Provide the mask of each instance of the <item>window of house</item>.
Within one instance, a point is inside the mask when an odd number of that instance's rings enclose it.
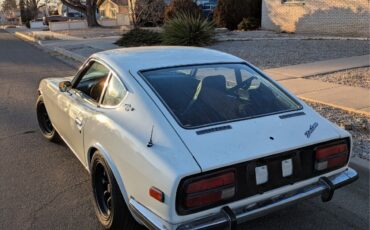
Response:
[[[287,4],[291,3],[295,3],[304,4],[306,0],[282,0],[282,3],[287,3]]]

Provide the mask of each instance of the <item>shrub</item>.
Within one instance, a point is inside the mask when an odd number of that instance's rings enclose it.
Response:
[[[166,7],[164,0],[136,0],[135,3],[135,7],[134,9],[136,16],[138,26],[155,26],[162,25],[164,20],[164,15],[165,5]]]
[[[117,41],[114,43],[120,46],[130,47],[139,46],[145,46],[156,45],[161,43],[161,34],[153,31],[136,28],[135,28],[126,33]]]
[[[243,19],[238,25],[238,30],[242,30],[246,31],[249,30],[253,30],[259,28],[259,22],[256,18],[250,17],[248,18],[243,18]]]
[[[252,17],[257,18],[261,18],[261,4],[262,6],[261,0],[218,0],[218,3],[215,9],[213,18],[217,26],[221,27],[225,27],[231,30],[237,29],[239,23],[245,18]],[[259,26],[259,21],[258,24]]]
[[[198,46],[202,46],[210,44],[213,42],[214,32],[214,23],[207,20],[203,18],[199,15],[195,15],[183,13],[181,13],[171,20],[167,22],[164,26],[163,41],[165,44],[172,45]]]
[[[174,18],[179,14],[185,14],[197,16],[201,16],[202,15],[202,11],[200,7],[192,0],[175,0],[171,1],[170,5],[166,7],[165,12],[165,22]]]

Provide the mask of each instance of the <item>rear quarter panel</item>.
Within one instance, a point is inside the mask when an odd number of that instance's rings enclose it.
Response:
[[[124,100],[122,104],[115,108],[98,108],[96,114],[92,115],[85,125],[85,130],[84,143],[87,154],[92,147],[97,148],[106,155],[114,172],[126,200],[133,198],[166,221],[172,221],[175,214],[175,202],[177,187],[181,178],[185,176],[201,172],[199,167],[181,140],[157,108],[148,100],[141,96],[142,92],[130,84],[130,91]],[[165,199],[164,203],[155,200],[149,196],[149,188],[153,185],[165,193]],[[147,144],[150,138],[152,128],[153,126],[153,146],[149,148]],[[127,105],[130,105],[133,110],[125,110]]]

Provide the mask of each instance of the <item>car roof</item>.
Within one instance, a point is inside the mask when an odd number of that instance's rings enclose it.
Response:
[[[244,62],[244,60],[229,54],[214,50],[205,48],[170,46],[154,46],[150,47],[123,48],[110,50],[97,53],[91,56],[102,60],[119,72],[128,72],[126,71],[136,72],[143,70],[161,68],[174,66],[198,64],[217,63],[227,63]]]

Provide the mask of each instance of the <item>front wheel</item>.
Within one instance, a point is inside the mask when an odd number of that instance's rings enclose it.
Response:
[[[42,95],[40,95],[37,100],[36,105],[37,120],[38,120],[39,127],[43,136],[50,141],[55,142],[59,142],[60,140],[59,136],[52,124],[46,109]]]
[[[129,211],[116,181],[110,168],[101,154],[97,150],[92,157],[90,170],[91,174],[91,178],[94,202],[94,206],[97,217],[99,221],[105,229],[114,230],[130,230],[145,229],[136,222]]]

